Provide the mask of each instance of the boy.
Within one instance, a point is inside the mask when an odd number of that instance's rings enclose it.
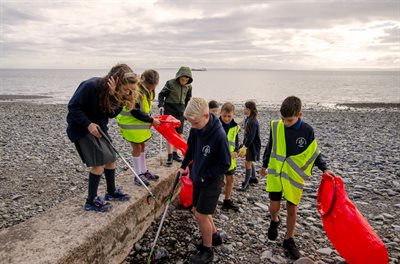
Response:
[[[225,173],[226,182],[225,189],[225,198],[222,205],[222,209],[225,210],[233,209],[236,213],[240,208],[232,202],[232,193],[234,181],[233,177],[235,173],[236,165],[236,160],[237,154],[239,147],[239,139],[238,135],[240,131],[240,127],[233,118],[235,114],[235,108],[233,104],[229,102],[222,105],[221,114],[219,119],[226,134],[229,145],[231,156],[231,165]]]
[[[203,98],[193,97],[189,102],[184,113],[185,118],[190,122],[192,126],[189,133],[188,144],[188,148],[180,169],[181,174],[192,159],[193,165],[191,171],[191,176],[193,183],[193,205],[195,218],[198,223],[202,237],[202,245],[199,246],[197,253],[190,258],[190,263],[208,263],[212,261],[213,257],[213,253],[212,246],[214,246],[222,244],[222,239],[217,231],[213,221],[212,215],[215,211],[221,190],[221,184],[223,180],[224,174],[230,166],[231,160],[229,146],[225,133],[220,122],[214,115],[209,113],[207,101]]]
[[[219,112],[219,106],[217,101],[213,100],[212,100],[208,102],[209,112],[215,114],[213,115],[218,116]]]
[[[158,97],[158,106],[160,110],[160,114],[171,115],[181,121],[181,126],[175,129],[180,134],[182,134],[184,125],[184,119],[183,115],[185,108],[189,101],[192,96],[192,86],[191,84],[193,81],[191,69],[188,67],[181,66],[176,75],[175,79],[171,79],[167,81],[163,89],[159,92]],[[174,160],[178,162],[182,162],[182,158],[178,155],[177,150],[174,146],[167,142],[167,146],[168,156],[166,163],[167,166],[171,166]]]
[[[270,204],[269,209],[271,216],[271,222],[268,231],[268,239],[275,240],[278,235],[278,227],[280,223],[279,211],[281,198],[284,197],[287,201],[286,205],[287,213],[287,231],[283,242],[283,246],[287,255],[292,259],[296,259],[300,258],[300,253],[296,246],[293,238],[294,234],[297,214],[297,206],[300,201],[305,180],[311,175],[314,163],[322,171],[331,175],[335,175],[332,171],[328,169],[326,163],[320,154],[314,135],[313,128],[309,125],[302,121],[301,100],[294,96],[289,96],[283,102],[281,106],[280,111],[282,118],[278,121],[271,121],[270,126],[270,134],[269,141],[264,153],[263,164],[260,174],[265,176],[268,171],[266,191],[269,192]]]

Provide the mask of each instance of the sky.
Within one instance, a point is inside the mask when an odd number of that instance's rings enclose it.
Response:
[[[0,68],[106,69],[117,63],[127,63],[136,68],[176,68],[182,65],[211,68],[264,69],[400,69],[400,0],[298,0],[243,1],[237,0],[206,0],[202,1],[182,0],[79,0],[62,1],[58,0],[0,0]]]

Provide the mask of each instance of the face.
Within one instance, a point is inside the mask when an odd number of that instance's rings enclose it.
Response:
[[[189,82],[190,78],[185,76],[181,76],[179,79],[179,81],[182,86],[187,84]]]
[[[228,124],[232,121],[234,114],[233,112],[227,112],[223,111],[225,112],[221,112],[221,117],[222,121],[226,124]]]
[[[129,84],[124,84],[120,86],[120,90],[123,95],[126,95],[130,93],[130,92],[135,90],[136,88],[136,82],[135,84],[131,83],[127,83]]]
[[[294,125],[302,115],[302,112],[300,112],[297,116],[287,117],[281,117],[282,121],[283,121],[285,126],[288,127],[290,127]]]
[[[251,110],[249,108],[245,107],[243,111],[243,112],[245,116],[249,116],[251,112]]]
[[[141,83],[142,86],[146,89],[151,92],[152,91],[154,91],[157,85],[158,84],[153,85]]]
[[[209,111],[210,109],[210,113],[212,113],[217,116],[219,111],[219,109],[217,108],[210,108]]]
[[[192,127],[192,128],[199,129],[203,129],[205,127],[209,120],[209,113],[205,113],[205,114],[201,116],[194,119],[188,118],[188,121],[191,123]]]

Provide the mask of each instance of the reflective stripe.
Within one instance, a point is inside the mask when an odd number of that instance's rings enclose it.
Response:
[[[122,111],[118,114],[125,116],[132,116],[132,114],[130,112]]]
[[[286,179],[290,182],[290,184],[302,190],[304,185],[295,181],[291,178],[290,179],[289,175],[284,172],[281,172],[281,177],[285,178]]]
[[[308,177],[303,170],[299,168],[295,162],[289,157],[287,160],[287,162],[292,169],[301,177],[304,179],[302,180],[307,180],[308,178]]]
[[[274,152],[272,152],[270,157],[273,158],[274,158],[278,161],[283,162],[285,161],[286,157],[279,155],[278,155]]]
[[[229,146],[235,146],[236,145],[235,142],[229,142]]]
[[[317,148],[311,157],[301,169],[305,171],[308,167],[318,156],[320,152],[318,146]]]
[[[275,176],[279,176],[276,170],[271,168],[270,170],[268,167],[268,174],[274,174]]]
[[[123,129],[149,129],[150,127],[150,125],[136,124],[130,125],[122,124],[118,124],[119,127]]]
[[[272,152],[276,154],[277,150],[277,130],[279,121],[272,121],[273,123],[274,134],[273,135],[274,142],[273,146],[273,150]]]

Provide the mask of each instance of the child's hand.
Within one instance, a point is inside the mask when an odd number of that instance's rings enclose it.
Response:
[[[238,154],[238,156],[242,158],[244,158],[246,155],[247,151],[247,147],[243,146],[239,149]]]
[[[231,158],[234,159],[237,157],[237,153],[235,152],[231,152]]]
[[[328,169],[327,169],[323,171],[323,173],[328,175],[332,177],[336,176],[334,175],[336,174],[332,171]]]
[[[267,168],[262,167],[260,171],[260,175],[262,176],[266,176],[268,173],[268,172]]]
[[[100,132],[98,130],[99,125],[98,127],[98,125],[94,123],[90,123],[88,127],[87,128],[90,133],[97,138],[100,138],[101,136]]]
[[[107,82],[109,89],[109,91],[108,91],[110,95],[114,95],[117,85],[118,77],[117,77],[115,81],[112,75],[108,80]]]
[[[160,125],[160,120],[156,118],[155,119],[154,117],[153,122],[152,124],[157,127]]]

